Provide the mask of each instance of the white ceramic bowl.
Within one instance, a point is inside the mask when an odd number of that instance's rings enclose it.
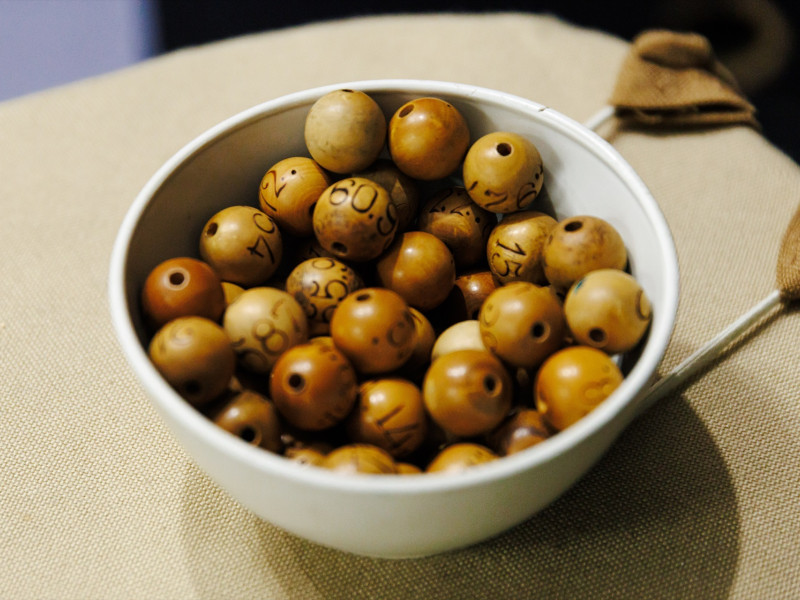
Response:
[[[671,336],[678,300],[677,258],[669,229],[653,197],[634,171],[609,144],[581,125],[547,107],[505,93],[460,84],[414,80],[381,80],[354,82],[304,91],[263,103],[230,118],[190,142],[158,170],[136,198],[122,224],[112,253],[109,288],[111,318],[123,352],[172,434],[199,466],[236,500],[262,518],[305,539],[346,551],[379,557],[411,557],[438,553],[488,539],[527,519],[563,493],[595,463],[635,415],[642,395],[651,381]],[[573,426],[530,449],[459,474],[404,477],[376,476],[343,476],[318,468],[302,468],[282,457],[251,446],[212,424],[175,393],[149,362],[138,300],[145,276],[158,262],[178,255],[197,255],[197,243],[204,223],[215,211],[232,204],[256,204],[260,179],[272,164],[290,155],[307,155],[303,139],[303,124],[308,109],[323,93],[342,88],[359,89],[373,96],[389,116],[406,101],[420,96],[436,96],[452,102],[467,118],[473,139],[496,130],[514,131],[532,139],[544,158],[547,197],[557,218],[586,213],[606,219],[618,229],[628,247],[631,269],[652,301],[654,316],[647,338],[621,386],[593,412]]]

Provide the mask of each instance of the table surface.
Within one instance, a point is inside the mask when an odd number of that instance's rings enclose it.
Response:
[[[559,500],[514,530],[474,547],[424,559],[392,561],[356,557],[310,544],[253,517],[203,475],[170,437],[122,357],[109,322],[106,293],[109,252],[121,220],[135,195],[157,168],[186,142],[229,115],[278,95],[328,83],[378,78],[445,79],[494,88],[533,99],[583,122],[606,103],[628,46],[617,38],[539,15],[498,14],[377,17],[324,23],[254,35],[172,53],[117,72],[0,104],[0,251],[0,388],[5,405],[0,413],[0,598],[196,598],[249,597],[302,598],[478,598],[563,597],[788,598],[800,596],[800,343],[800,321],[795,307],[776,309],[710,367],[633,423],[596,467]],[[681,270],[681,297],[676,330],[660,371],[664,373],[775,288],[775,262],[782,233],[797,207],[800,169],[751,127],[726,127],[667,132],[615,129],[608,138],[644,179],[663,209],[677,244]]]

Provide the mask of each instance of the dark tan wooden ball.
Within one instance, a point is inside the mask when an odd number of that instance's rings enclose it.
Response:
[[[313,104],[307,115],[304,128],[304,138],[311,157],[324,168],[339,174],[348,174],[367,168],[377,159],[385,143],[387,131],[386,118],[378,104],[368,95],[362,91],[346,89],[332,91],[324,95]]]
[[[537,410],[541,413],[545,422],[554,429],[560,431],[575,423],[593,410],[615,390],[623,382],[623,376],[619,368],[609,355],[600,350],[586,346],[572,346],[563,349],[552,355],[543,363],[536,376],[534,391]]]
[[[488,238],[493,226],[497,223],[495,215],[474,203],[463,187],[449,187],[438,192],[424,204],[419,214],[417,229],[432,234],[443,241],[452,252],[456,265],[460,269],[471,267],[484,260]]]
[[[622,237],[613,225],[599,217],[580,215],[561,220],[552,230],[544,247],[542,257],[544,273],[547,279],[554,287],[564,291],[590,271],[602,268],[624,269],[627,263],[627,252]]]
[[[376,258],[390,245],[396,233],[398,217],[396,208],[385,189],[369,179],[355,177],[341,180],[328,187],[319,198],[315,207],[313,217],[313,226],[316,239],[323,248],[339,259],[362,262]]]
[[[447,298],[454,284],[456,271],[453,256],[447,246],[438,238],[432,234],[420,231],[408,231],[399,235],[387,250],[376,262],[377,277],[381,285],[394,291],[404,298],[409,305],[424,311],[435,308]]]
[[[338,304],[350,293],[365,286],[361,276],[348,266],[337,259],[320,257],[306,260],[298,264],[291,272],[286,281],[286,289],[305,310],[309,326],[309,336],[327,335],[330,328],[330,320]]]
[[[291,424],[301,429],[312,431],[326,429],[342,421],[354,406],[358,391],[355,371],[344,355],[334,347],[317,343],[304,343],[293,346],[278,357],[270,375],[270,396],[281,415]]]
[[[460,473],[472,467],[498,459],[498,456],[488,448],[480,444],[468,442],[461,442],[452,444],[444,448],[434,457],[428,465],[425,471],[427,473]]]
[[[333,183],[331,178],[321,166],[312,159],[299,156],[284,159],[272,166],[262,178],[259,190],[259,203],[261,210],[277,222],[281,231],[297,236],[311,236],[313,232],[312,219],[314,206],[322,192]]]
[[[457,276],[452,289],[445,303],[446,311],[452,322],[467,320],[477,319],[482,305],[485,300],[497,287],[497,283],[491,271],[483,270],[481,271],[469,271]]]
[[[652,310],[650,302],[642,287],[632,275],[616,269],[600,269],[588,273],[571,287],[564,302],[564,311],[570,331],[576,342],[597,348],[611,354],[628,352],[636,346],[644,335],[652,319]]]
[[[495,430],[487,436],[487,445],[494,451],[501,456],[511,455],[538,444],[550,437],[550,432],[540,412],[532,408],[521,408],[516,410]]]
[[[487,134],[475,141],[469,149],[464,159],[463,170],[463,179],[465,187],[471,198],[482,207],[496,213],[510,213],[525,209],[536,200],[544,182],[544,172],[542,158],[537,148],[530,140],[516,133],[500,131]]]
[[[467,437],[484,434],[495,428],[507,415],[512,405],[513,383],[504,365],[491,352],[467,349],[447,353],[434,360],[425,376],[423,386],[423,398],[428,415],[445,431],[454,435]]]
[[[468,125],[460,111],[447,101],[437,98],[425,97],[412,100],[399,107],[389,121],[388,144],[391,157],[400,170],[414,178],[422,180],[431,180],[440,179],[450,175],[458,169],[469,145],[470,137]]]
[[[218,324],[203,317],[190,316],[173,319],[157,331],[149,344],[148,353],[151,361],[167,382],[185,399],[192,405],[200,407],[221,396],[227,389],[235,371],[235,357],[230,338]]]
[[[385,189],[388,193],[397,210],[397,217],[398,221],[397,232],[407,231],[416,221],[420,203],[420,194],[419,187],[416,181],[401,171],[390,159],[379,159],[367,169],[354,174],[353,176],[366,178],[376,183]]]
[[[415,346],[415,324],[408,305],[400,295],[388,289],[373,287],[353,292],[342,301],[334,313],[330,325],[330,333],[334,343],[348,358],[359,373],[366,374],[388,373],[399,368],[410,358]]]
[[[248,443],[279,454],[282,450],[280,419],[274,405],[267,397],[250,390],[245,390],[236,394],[210,415],[214,423]]]
[[[209,265],[202,261],[189,257],[179,257],[165,260],[152,269],[145,280],[141,296],[142,310],[149,325],[154,329],[158,329],[172,319],[184,316],[201,316],[217,322],[226,307],[224,291],[219,277]]]
[[[380,378],[366,381],[359,386],[357,406],[347,421],[347,430],[349,438],[354,442],[369,443],[384,449],[394,457],[407,456],[421,446],[427,431],[427,418],[421,392],[419,388],[408,380],[400,378]]]
[[[274,220],[262,211],[251,206],[231,206],[220,211],[211,217],[205,225],[200,237],[199,250],[202,258],[212,266],[222,280],[248,287],[264,284],[277,270],[282,258],[283,246],[281,234]]]
[[[486,253],[490,270],[499,283],[504,284],[514,281],[526,281],[540,285],[547,285],[542,262],[544,247],[552,230],[557,224],[556,219],[544,213],[533,211],[524,211],[506,215],[492,230],[487,240]]]
[[[368,444],[353,443],[345,445],[335,449],[328,454],[321,466],[343,474],[361,474],[388,475],[397,473],[396,464],[391,454],[379,447]]]
[[[537,367],[548,356],[563,346],[568,332],[562,307],[555,295],[547,288],[519,281],[498,288],[485,300],[479,315],[480,332],[485,346],[502,359],[515,367],[530,368]]]

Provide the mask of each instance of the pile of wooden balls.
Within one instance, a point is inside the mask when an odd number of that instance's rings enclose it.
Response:
[[[411,474],[459,470],[526,449],[576,422],[609,396],[624,378],[613,356],[632,350],[641,340],[651,320],[651,307],[640,285],[626,270],[628,253],[618,232],[605,220],[586,215],[560,220],[531,208],[545,183],[542,157],[533,142],[512,132],[493,132],[471,143],[468,123],[452,104],[434,97],[411,99],[388,119],[373,98],[357,90],[336,90],[321,97],[309,110],[303,131],[309,156],[289,156],[268,169],[258,189],[258,206],[231,206],[211,215],[201,233],[198,258],[180,256],[157,265],[146,279],[142,294],[142,311],[153,335],[148,352],[157,369],[179,394],[220,426],[248,442],[297,461],[349,473]]]

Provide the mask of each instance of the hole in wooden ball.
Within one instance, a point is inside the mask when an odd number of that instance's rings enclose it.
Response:
[[[596,327],[589,330],[588,335],[593,342],[597,344],[603,344],[606,340],[606,334],[604,330],[600,328]]]
[[[530,334],[533,338],[537,340],[541,340],[547,337],[549,332],[548,324],[540,321],[536,321],[532,326],[530,330]]]
[[[401,118],[403,118],[410,114],[414,109],[414,105],[408,105],[404,107],[403,107],[399,113],[398,116]]]
[[[353,90],[351,89],[342,89],[341,91],[345,93],[353,93]]]
[[[174,271],[169,274],[168,278],[170,285],[177,287],[181,286],[185,283],[186,279],[186,274],[182,271]]]
[[[358,294],[355,298],[355,300],[361,302],[369,300],[371,294],[367,293],[360,293],[362,294]]]
[[[197,396],[201,392],[202,388],[201,383],[195,380],[190,380],[184,383],[183,388],[185,394],[190,397]]]
[[[496,376],[492,375],[486,375],[483,380],[483,385],[484,389],[488,394],[492,394],[496,392],[500,386],[500,384]]]
[[[238,434],[241,439],[248,443],[253,443],[256,438],[256,430],[251,426],[247,425],[242,427]]]
[[[336,253],[341,254],[345,254],[347,253],[347,249],[346,245],[338,241],[336,241],[332,243],[332,250]]]
[[[216,233],[218,229],[218,224],[215,222],[211,222],[213,223],[210,223],[206,230],[206,235],[209,236],[214,236]]]
[[[504,142],[497,144],[496,149],[497,153],[502,156],[507,156],[511,154],[512,148],[510,144]]]
[[[293,373],[287,378],[287,383],[290,389],[298,394],[305,386],[305,380],[303,376],[297,373]]]
[[[564,227],[565,231],[570,232],[578,231],[583,225],[582,221],[578,220],[567,222]]]

